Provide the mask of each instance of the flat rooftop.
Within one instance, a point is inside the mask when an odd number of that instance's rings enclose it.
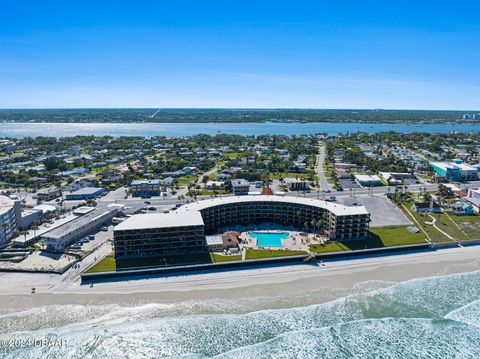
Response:
[[[157,213],[151,214],[144,214],[134,215],[128,218],[116,226],[113,231],[128,230],[145,229],[163,227],[194,226],[203,226],[204,224],[203,219],[200,212],[196,211],[184,213],[179,213],[175,211],[169,213],[161,214]]]
[[[381,179],[376,175],[368,175],[356,174],[354,177],[359,181],[363,182],[374,181],[381,181]]]
[[[67,195],[73,194],[74,195],[84,195],[95,194],[99,192],[104,190],[103,188],[91,187],[86,187],[70,193],[67,193]]]
[[[449,170],[447,169],[453,170],[457,169],[464,171],[477,171],[477,168],[473,166],[464,163],[444,162],[430,162],[431,165],[441,169],[444,170]]]
[[[98,217],[116,210],[115,208],[103,207],[105,208],[99,208],[84,215],[81,215],[75,219],[60,226],[42,235],[41,237],[46,238],[59,239],[83,226],[87,225]]]
[[[331,202],[329,202],[313,198],[300,197],[284,196],[283,197],[277,196],[237,196],[219,197],[195,202],[183,206],[171,213],[191,213],[195,211],[200,211],[206,208],[214,206],[246,202],[268,202],[272,203],[279,202],[283,203],[300,204],[326,209],[337,215],[370,214],[364,206],[347,206]]]
[[[135,180],[131,182],[131,186],[148,185],[158,185],[160,184],[160,180],[156,179],[154,180]]]

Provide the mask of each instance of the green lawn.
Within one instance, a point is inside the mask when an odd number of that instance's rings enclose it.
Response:
[[[176,179],[178,184],[178,186],[183,187],[187,186],[193,182],[194,182],[197,180],[197,176],[193,175],[185,175],[187,176],[180,177]]]
[[[86,273],[107,272],[120,270],[139,269],[143,268],[166,267],[185,265],[205,264],[241,260],[241,255],[236,255],[224,256],[219,254],[209,253],[197,253],[193,254],[167,256],[156,258],[140,258],[124,259],[117,261],[114,258],[112,253],[89,269]]]
[[[349,251],[350,249],[342,243],[338,242],[330,242],[323,245],[319,244],[310,245],[310,250],[311,252],[320,253],[325,253],[338,252]]]
[[[397,226],[395,227],[374,227],[370,228],[370,236],[368,239],[347,241],[345,242],[329,242],[324,245],[316,244],[310,246],[310,251],[317,253],[328,253],[377,248],[397,246],[427,243],[425,235],[421,232],[417,233],[412,233],[407,230],[407,226]]]
[[[248,155],[247,153],[243,152],[233,152],[231,153],[227,153],[223,154],[223,158],[224,157],[231,159],[236,158],[247,157]]]
[[[460,226],[465,233],[471,238],[468,239],[480,239],[480,216],[477,215],[459,216],[451,214],[450,216],[455,223]]]
[[[116,165],[107,165],[103,166],[97,167],[91,169],[91,172],[94,173],[98,173],[103,172],[103,171],[108,169],[112,169],[116,168]]]
[[[211,253],[211,258],[213,263],[227,262],[232,261],[240,261],[242,260],[242,256],[240,255],[229,255],[227,256],[219,254]]]
[[[410,221],[412,217],[408,214],[414,215],[413,216],[421,226],[421,227],[430,237],[434,243],[450,242],[450,239],[442,233],[437,230],[431,225],[425,224],[425,222],[429,222],[432,220],[427,216],[421,215],[411,210],[412,202],[403,203],[407,209],[407,212],[402,206],[398,206]]]
[[[380,241],[384,247],[417,244],[426,243],[427,241],[424,232],[412,233],[406,228],[409,226],[397,226],[395,227],[374,227],[370,228],[371,237],[369,242],[376,241]]]
[[[433,217],[437,219],[436,224],[439,228],[448,234],[456,239],[461,240],[467,240],[468,238],[455,224],[446,214],[432,214]]]
[[[289,256],[302,255],[306,255],[308,254],[304,251],[282,250],[264,250],[248,249],[246,253],[246,260],[262,259],[269,258]]]
[[[216,176],[220,173],[218,172],[214,172],[208,175],[209,180],[216,180]],[[203,179],[203,176],[202,177]]]
[[[116,271],[116,263],[112,253],[90,268],[88,269],[86,273],[107,272],[111,272]]]

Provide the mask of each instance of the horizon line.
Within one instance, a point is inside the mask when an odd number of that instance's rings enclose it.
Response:
[[[330,111],[334,110],[347,111],[426,111],[459,112],[463,111],[468,112],[480,112],[480,109],[456,109],[412,108],[324,108],[302,107],[20,107],[14,108],[0,107],[0,111],[9,110],[90,110],[250,110],[254,111],[277,110],[297,110],[320,111]]]

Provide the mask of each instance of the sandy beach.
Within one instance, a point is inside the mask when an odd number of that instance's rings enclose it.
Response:
[[[175,303],[193,300],[230,300],[260,297],[265,298],[295,298],[305,304],[309,305],[308,293],[320,294],[311,299],[317,303],[331,300],[350,293],[361,284],[375,283],[376,286],[384,287],[394,283],[417,278],[475,271],[480,269],[480,246],[459,247],[427,252],[405,253],[385,256],[376,256],[361,258],[325,261],[322,265],[304,264],[234,270],[222,272],[136,280],[135,279],[104,283],[95,283],[93,287],[89,285],[81,285],[78,277],[72,279],[68,272],[62,276],[52,275],[13,273],[1,273],[2,293],[0,297],[0,310],[17,310],[49,305],[77,304],[82,305],[111,304],[130,306],[151,303]],[[31,294],[31,287],[36,287],[36,294]]]

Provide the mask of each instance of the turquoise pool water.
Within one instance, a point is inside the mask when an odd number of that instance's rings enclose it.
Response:
[[[282,246],[282,239],[288,238],[288,233],[277,233],[255,232],[249,232],[248,234],[251,238],[255,238],[257,242],[256,246],[263,246],[267,247]]]

